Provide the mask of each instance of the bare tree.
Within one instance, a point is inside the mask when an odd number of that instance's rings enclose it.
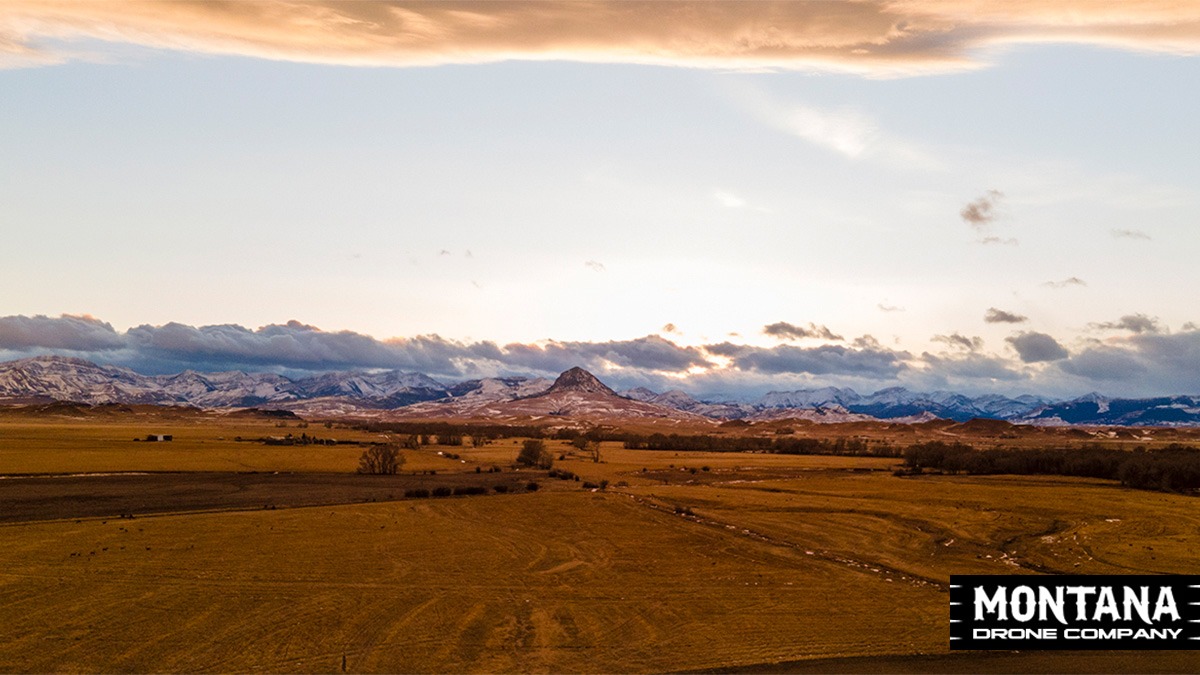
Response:
[[[360,457],[358,473],[362,474],[385,475],[395,475],[407,460],[399,451],[399,447],[394,444],[386,444],[373,446],[364,451]]]
[[[594,463],[600,463],[600,444],[598,441],[590,440],[583,436],[579,436],[571,441],[572,446],[585,453],[591,458]]]

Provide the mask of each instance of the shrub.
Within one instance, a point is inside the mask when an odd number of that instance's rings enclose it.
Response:
[[[516,459],[517,463],[524,465],[541,469],[549,469],[553,464],[554,459],[552,454],[548,450],[544,441],[537,439],[524,440],[521,450]]]
[[[426,498],[430,497],[430,492],[428,489],[420,488],[412,489],[406,490],[405,495],[406,498]]]
[[[536,482],[529,482],[526,486],[526,491],[534,492],[540,489],[540,485]]]
[[[494,491],[499,494],[503,494],[508,492],[508,486],[503,484],[499,485],[492,486]]]
[[[585,481],[581,484],[583,489],[598,489],[600,486],[597,484],[590,481]]]
[[[448,487],[440,487],[433,489],[431,493],[433,497],[447,497],[452,495],[452,490]]]
[[[480,486],[462,486],[454,488],[453,493],[455,495],[481,495],[487,493],[487,488]]]

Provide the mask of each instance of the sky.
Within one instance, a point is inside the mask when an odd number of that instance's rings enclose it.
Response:
[[[1200,393],[1199,267],[1200,5],[1151,1],[607,3],[13,2],[0,9],[0,359],[62,353],[151,373],[238,369],[286,372],[386,368],[421,371],[448,382],[489,375],[549,375],[580,364],[618,386],[676,387],[717,399],[826,385],[1074,397],[1094,390],[1118,397]]]

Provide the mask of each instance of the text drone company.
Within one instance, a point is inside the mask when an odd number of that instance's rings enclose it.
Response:
[[[980,576],[951,576],[951,649],[1200,649],[1200,635],[1187,634],[1200,622],[1200,576],[1034,576],[1026,575]]]

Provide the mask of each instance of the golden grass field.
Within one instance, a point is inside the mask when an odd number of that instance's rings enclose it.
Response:
[[[575,454],[555,464],[591,481],[610,480],[608,491],[583,490],[582,482],[549,480],[535,493],[257,510],[0,524],[0,672],[343,672],[385,672],[651,672],[743,668],[851,672],[930,671],[1196,672],[1200,662],[1190,651],[1095,655],[948,653],[947,581],[951,573],[1066,572],[1195,573],[1200,547],[1200,518],[1194,498],[1129,490],[1101,481],[1020,477],[891,476],[892,459],[634,451],[605,443],[600,464]],[[230,440],[276,433],[270,421],[145,426],[128,420],[39,423],[0,421],[0,474],[132,471],[260,471],[353,472],[361,447],[265,446]],[[406,470],[464,471],[513,462],[520,439],[506,439],[486,446],[407,450]],[[132,443],[149,432],[176,434],[173,443]],[[311,434],[375,437],[311,425]],[[551,441],[555,455],[572,453],[568,445]],[[437,451],[461,453],[461,461],[442,458]]]

